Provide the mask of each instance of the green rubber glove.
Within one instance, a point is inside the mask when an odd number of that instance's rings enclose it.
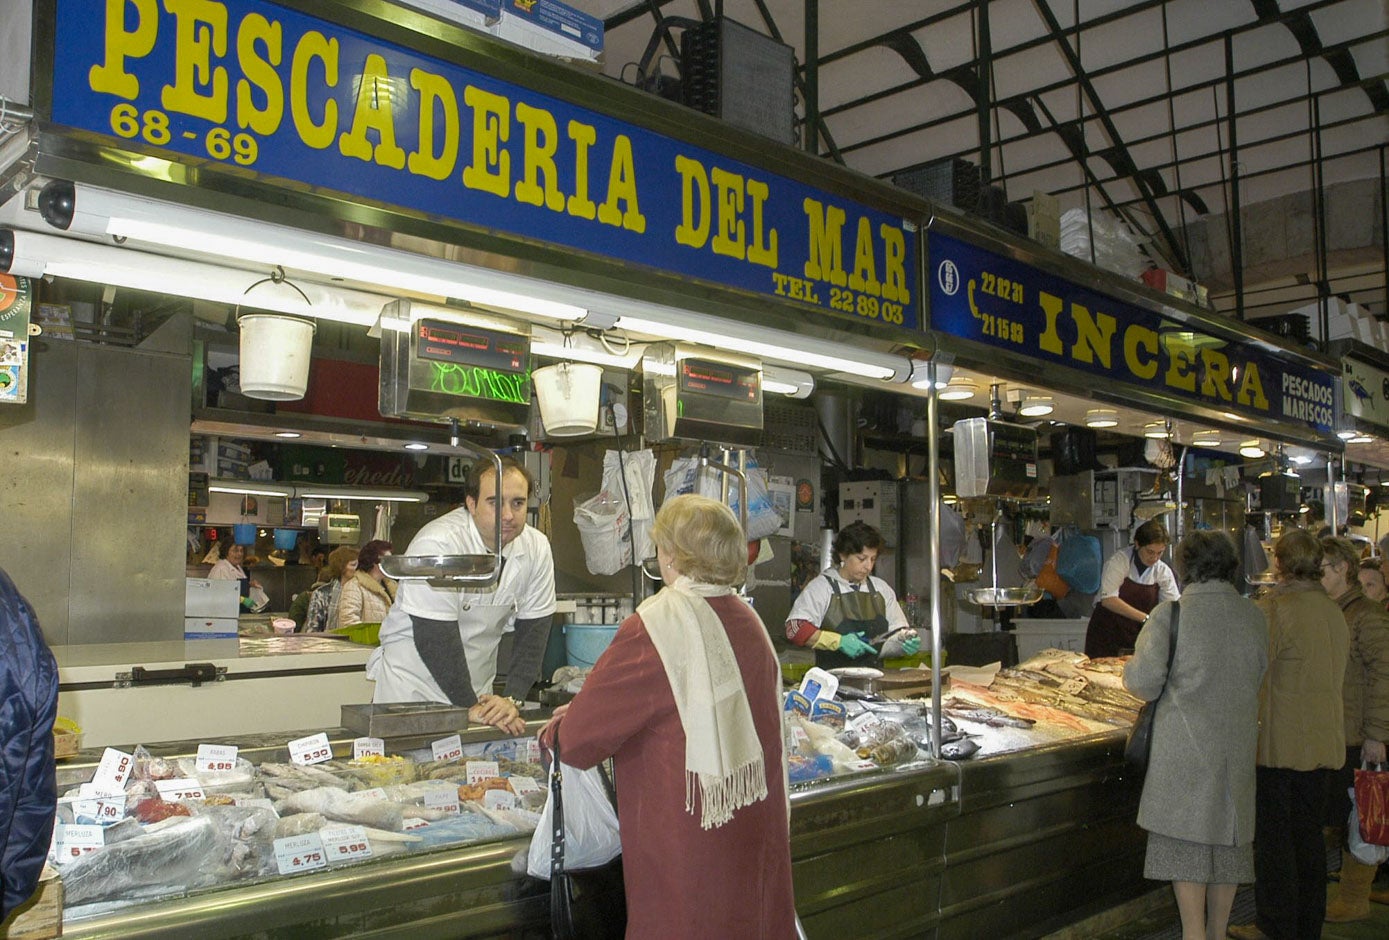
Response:
[[[840,642],[839,651],[851,658],[860,658],[864,656],[876,656],[876,650],[867,643],[863,634],[844,634]]]
[[[903,630],[884,641],[881,654],[884,659],[891,659],[913,655],[919,651],[921,644],[920,637],[913,631]]]

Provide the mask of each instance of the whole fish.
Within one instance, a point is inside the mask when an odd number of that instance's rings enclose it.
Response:
[[[194,817],[178,817],[146,827],[144,833],[84,855],[61,867],[60,871],[67,905],[75,905],[129,896],[138,889],[167,888],[172,892],[204,884],[209,880],[199,869],[213,853],[219,841],[215,822],[208,816]]]
[[[941,756],[948,760],[964,760],[970,758],[980,750],[980,744],[966,737],[958,740],[947,742],[941,746]]]
[[[1028,719],[1015,718],[999,710],[975,705],[964,700],[950,699],[944,703],[945,710],[954,718],[984,724],[994,727],[1032,728],[1036,722]]]

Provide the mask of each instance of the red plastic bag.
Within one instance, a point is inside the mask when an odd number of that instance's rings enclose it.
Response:
[[[1389,845],[1389,772],[1381,770],[1355,769],[1355,800],[1358,811],[1360,835],[1365,842],[1374,845]]]

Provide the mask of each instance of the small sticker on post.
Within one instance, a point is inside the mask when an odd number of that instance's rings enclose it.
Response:
[[[292,763],[303,765],[310,765],[325,762],[332,758],[332,750],[325,732],[320,733],[287,742]]]

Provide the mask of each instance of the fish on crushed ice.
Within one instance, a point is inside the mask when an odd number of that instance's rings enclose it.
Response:
[[[61,868],[66,904],[75,905],[129,896],[135,889],[150,887],[167,887],[173,891],[200,885],[208,879],[199,868],[214,852],[219,840],[217,828],[210,816],[182,817],[147,827],[142,834],[79,857]]]
[[[950,760],[964,760],[970,758],[980,750],[980,744],[965,736],[960,739],[943,744],[941,748],[941,757]]]

